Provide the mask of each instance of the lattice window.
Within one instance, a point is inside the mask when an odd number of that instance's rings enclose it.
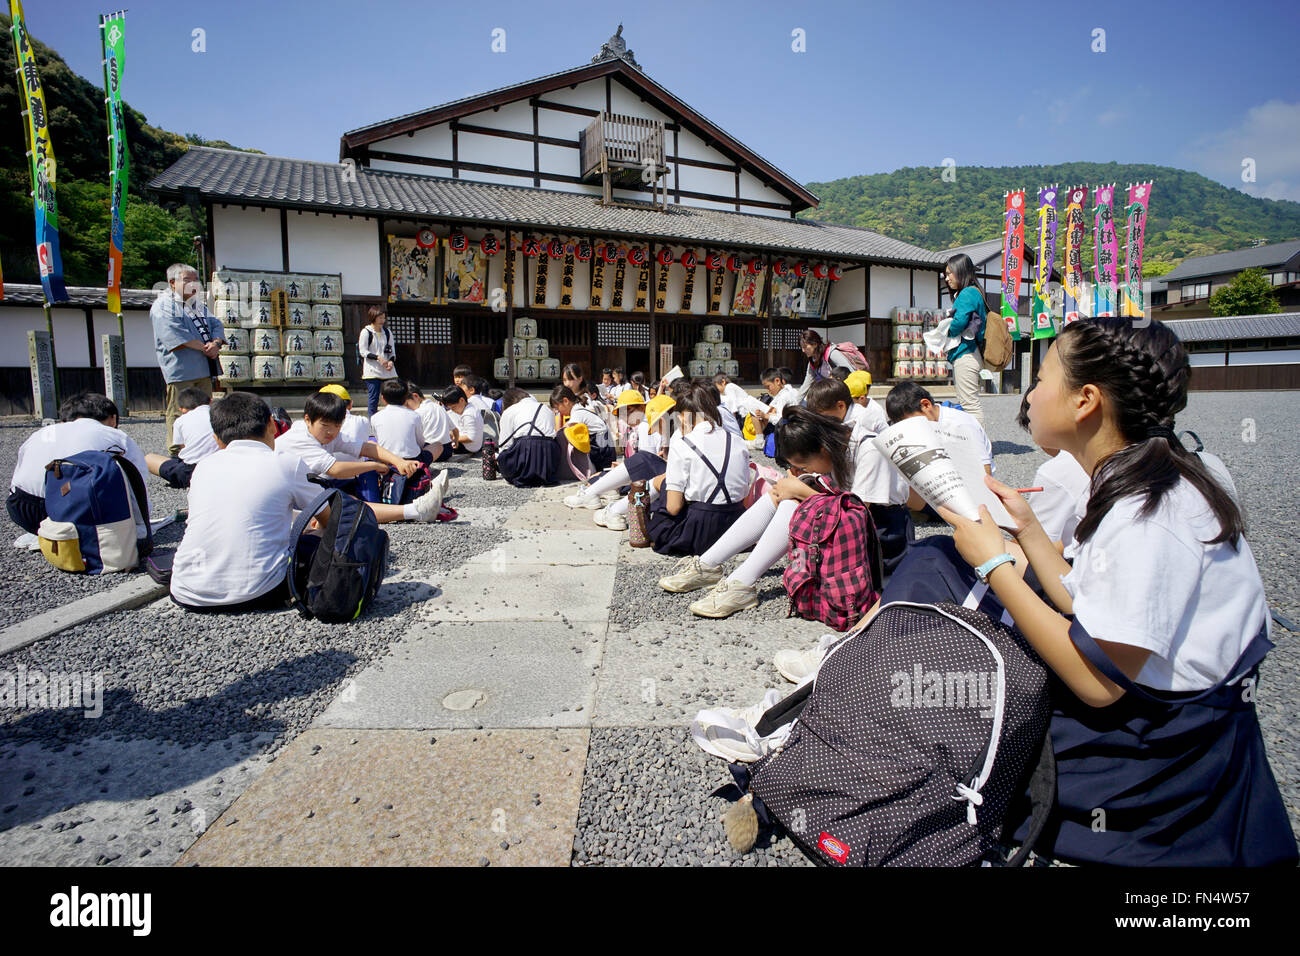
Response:
[[[386,325],[391,332],[396,344],[416,344],[419,340],[419,318],[412,316],[399,316],[389,315]]]
[[[450,317],[440,316],[436,317],[422,317],[421,322],[421,344],[448,345],[452,344],[452,326]]]
[[[770,329],[764,328],[762,332],[762,348],[785,349],[800,349],[799,337],[802,330],[797,328],[778,328]],[[774,334],[774,341],[770,341]]]
[[[649,329],[648,324],[625,322],[597,322],[597,347],[649,348],[650,342]]]

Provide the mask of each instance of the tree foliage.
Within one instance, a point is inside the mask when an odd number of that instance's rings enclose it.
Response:
[[[1211,294],[1208,304],[1213,315],[1221,317],[1275,313],[1281,309],[1275,292],[1263,270],[1255,266],[1243,270],[1226,286]]]

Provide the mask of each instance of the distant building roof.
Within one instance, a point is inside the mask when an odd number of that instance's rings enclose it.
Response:
[[[1183,342],[1294,337],[1300,336],[1300,311],[1269,314],[1225,317],[1195,318],[1162,320]]]
[[[945,260],[953,255],[967,254],[977,266],[995,256],[1000,256],[1002,248],[1002,238],[997,238],[963,245],[944,250],[941,254]]]
[[[432,218],[498,227],[512,226],[654,239],[670,243],[749,248],[849,260],[885,262],[937,270],[943,259],[937,253],[857,227],[671,204],[662,212],[646,202],[607,207],[594,195],[359,168],[206,147],[193,147],[149,183],[149,188],[175,195],[192,190],[216,202],[272,205],[343,214]]]
[[[0,306],[42,306],[45,301],[42,285],[6,282],[4,286],[4,298],[0,302]],[[54,307],[87,307],[107,309],[107,293],[104,287],[85,287],[67,286],[69,301],[56,303]],[[121,289],[121,301],[124,309],[149,309],[156,300],[159,293],[146,289]]]
[[[1268,268],[1286,265],[1291,268],[1300,268],[1300,239],[1298,239],[1187,259],[1161,278],[1170,284],[1188,279],[1239,272],[1250,267]]]

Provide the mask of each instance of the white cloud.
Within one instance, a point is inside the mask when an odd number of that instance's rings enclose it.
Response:
[[[1260,198],[1300,200],[1300,102],[1290,103],[1277,99],[1250,108],[1235,126],[1198,138],[1185,149],[1183,154],[1189,161],[1189,166],[1220,182]],[[1254,160],[1255,182],[1242,182],[1243,162],[1247,159]]]
[[[1107,110],[1097,116],[1097,124],[1103,126],[1114,126],[1124,117],[1125,113],[1123,111],[1111,109],[1113,110]]]

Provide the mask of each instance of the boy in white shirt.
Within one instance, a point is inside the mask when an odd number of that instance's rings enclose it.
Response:
[[[332,383],[321,388],[321,392],[337,395],[346,403],[347,413],[336,440],[330,450],[339,460],[348,461],[360,460],[359,448],[368,441],[374,440],[372,427],[368,418],[354,414],[350,393],[340,384]]]
[[[482,448],[483,438],[482,411],[477,407],[471,406],[465,393],[461,388],[454,385],[443,390],[440,397],[442,406],[446,409],[451,425],[450,443],[453,453],[474,454]]]
[[[34,535],[47,514],[45,503],[45,485],[46,465],[53,460],[65,458],[87,451],[116,451],[135,466],[142,476],[149,471],[146,458],[136,442],[118,428],[118,411],[115,403],[102,394],[82,392],[67,399],[60,407],[60,422],[40,428],[25,440],[18,451],[6,507],[11,519],[26,532]],[[139,537],[144,537],[144,527],[138,524]]]
[[[177,402],[180,413],[173,426],[173,441],[180,447],[177,456],[171,457],[150,453],[145,456],[148,470],[174,488],[188,488],[194,468],[199,461],[217,451],[219,447],[210,424],[210,395],[201,389],[187,388],[178,393]]]
[[[438,463],[448,460],[453,453],[451,443],[452,423],[449,415],[440,402],[426,397],[420,389],[412,382],[408,382],[409,393],[408,406],[414,409],[421,418],[423,430],[423,440],[422,449],[430,454],[430,463]]]
[[[766,437],[780,422],[785,406],[790,403],[799,404],[799,391],[787,383],[792,374],[788,369],[774,367],[764,370],[761,376],[761,380],[771,399],[767,405],[752,409],[750,413],[762,427],[763,433],[754,439],[751,446],[759,450],[763,449]]]
[[[750,412],[766,410],[764,404],[722,373],[713,375],[713,381],[719,390],[721,406],[729,410],[739,419],[743,420],[744,416]]]
[[[862,424],[876,434],[883,432],[889,425],[887,414],[882,406],[869,397],[868,393],[871,383],[870,372],[856,370],[846,375],[843,379],[849,390],[856,407],[851,410],[855,421]],[[838,367],[831,372],[834,377],[839,377],[835,373],[845,371]]]
[[[461,387],[467,397],[469,405],[476,408],[485,413],[494,411],[494,403],[486,394],[489,384],[483,377],[472,375],[466,377]]]
[[[403,459],[412,459],[427,464],[432,460],[432,455],[422,449],[423,441],[423,422],[418,412],[408,407],[410,395],[407,383],[400,378],[385,380],[381,390],[382,407],[377,410],[371,421],[377,444]]]
[[[974,435],[982,449],[982,461],[987,474],[996,474],[991,443],[982,426],[973,416],[963,410],[936,404],[927,389],[914,382],[902,382],[892,388],[886,399],[886,412],[891,423],[919,413],[931,421],[966,428]]]

